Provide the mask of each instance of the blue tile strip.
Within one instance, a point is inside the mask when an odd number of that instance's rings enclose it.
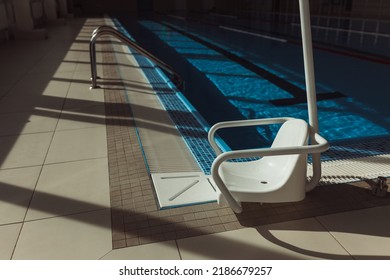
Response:
[[[192,153],[202,171],[206,174],[210,174],[210,169],[213,161],[216,156],[207,139],[207,132],[210,126],[201,117],[197,111],[192,106],[182,94],[172,83],[161,70],[157,67],[149,60],[143,56],[138,54],[130,48],[137,62],[140,66],[151,85],[159,98],[162,105],[169,115],[185,142],[189,149]],[[132,38],[125,28],[116,20],[114,18],[114,22],[119,31],[120,31],[130,38]]]
[[[176,127],[185,141],[190,150],[196,159],[200,167],[204,173],[209,174],[212,162],[215,157],[215,154],[207,139],[207,132],[208,128],[205,123],[197,118],[192,107],[185,98],[174,86],[158,68],[154,67],[152,63],[146,58],[141,55],[134,54],[134,56],[153,88],[156,92],[161,102],[165,109],[169,114]]]

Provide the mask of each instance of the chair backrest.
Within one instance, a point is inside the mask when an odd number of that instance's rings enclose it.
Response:
[[[282,124],[273,142],[272,147],[280,147],[301,146],[307,144],[308,136],[308,124],[304,120],[298,119],[292,119],[294,120],[289,120]]]
[[[302,146],[307,144],[308,140],[309,133],[309,129],[308,125],[304,120],[298,119],[293,119],[285,122],[280,128],[272,144],[272,147],[283,147]],[[292,154],[294,155],[271,156],[262,159],[265,160],[270,168],[274,168],[280,174],[284,174],[287,176],[297,170],[297,165],[303,165],[304,168],[300,168],[301,170],[306,168],[307,155],[303,154]]]
[[[261,201],[268,202],[280,202],[299,201],[305,198],[307,179],[307,154],[293,154],[291,155],[273,156],[265,157],[262,159],[271,173],[275,175],[275,183],[280,187],[277,191],[263,197]],[[298,119],[294,119],[286,122],[281,126],[273,142],[272,147],[287,147],[302,146],[307,144],[309,133],[309,127],[305,121]]]

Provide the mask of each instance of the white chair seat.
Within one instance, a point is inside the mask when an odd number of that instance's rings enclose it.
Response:
[[[267,156],[255,161],[247,162],[223,162],[219,169],[219,174],[229,191],[237,202],[285,202],[298,201],[305,198],[305,194],[307,163],[307,154],[293,154],[287,155]],[[308,126],[304,120],[297,119],[287,121],[282,125],[277,134],[270,149],[276,148],[305,146],[307,143],[309,132]],[[218,190],[218,202],[223,205],[227,204],[222,193]]]

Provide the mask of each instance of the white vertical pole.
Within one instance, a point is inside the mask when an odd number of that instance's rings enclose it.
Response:
[[[299,0],[300,12],[301,25],[302,41],[303,48],[304,64],[305,78],[308,107],[309,122],[314,131],[318,133],[319,130],[318,125],[317,104],[315,82],[313,55],[311,28],[310,17],[309,0]]]
[[[304,62],[305,78],[307,99],[308,109],[309,123],[311,127],[311,140],[312,144],[316,144],[313,135],[315,133],[319,133],[318,121],[317,104],[314,69],[313,52],[311,30],[310,15],[309,0],[299,0],[300,12],[301,27],[302,39]],[[312,154],[312,160],[313,174],[311,180],[307,183],[306,187],[306,191],[310,191],[315,188],[319,181],[321,177],[321,162],[320,155],[320,153]]]

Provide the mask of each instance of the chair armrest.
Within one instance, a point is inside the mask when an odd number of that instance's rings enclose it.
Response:
[[[240,202],[236,201],[228,189],[226,185],[219,174],[219,169],[222,163],[228,160],[240,158],[247,158],[263,156],[269,156],[286,155],[299,154],[320,153],[325,151],[329,148],[329,144],[323,137],[316,133],[314,133],[314,139],[317,144],[300,146],[284,147],[272,147],[268,148],[252,149],[232,151],[224,152],[217,156],[212,165],[211,169],[211,173],[214,181],[221,192],[225,197],[230,206],[236,213],[240,213],[242,209]]]
[[[296,154],[303,154],[320,153],[325,151],[329,149],[329,143],[323,137],[316,133],[315,132],[314,137],[317,144],[309,145],[298,146],[284,147],[275,147],[252,149],[247,149],[232,151],[225,152],[218,155],[213,164],[219,166],[223,162],[229,160],[241,158],[263,157],[266,156],[289,155]]]
[[[208,133],[208,140],[213,149],[216,153],[217,155],[221,153],[221,150],[215,140],[215,134],[217,130],[224,128],[242,127],[251,126],[267,125],[274,124],[280,124],[286,122],[286,121],[294,119],[294,118],[285,117],[283,118],[276,118],[258,119],[246,120],[232,121],[220,122],[213,125],[210,129]]]

